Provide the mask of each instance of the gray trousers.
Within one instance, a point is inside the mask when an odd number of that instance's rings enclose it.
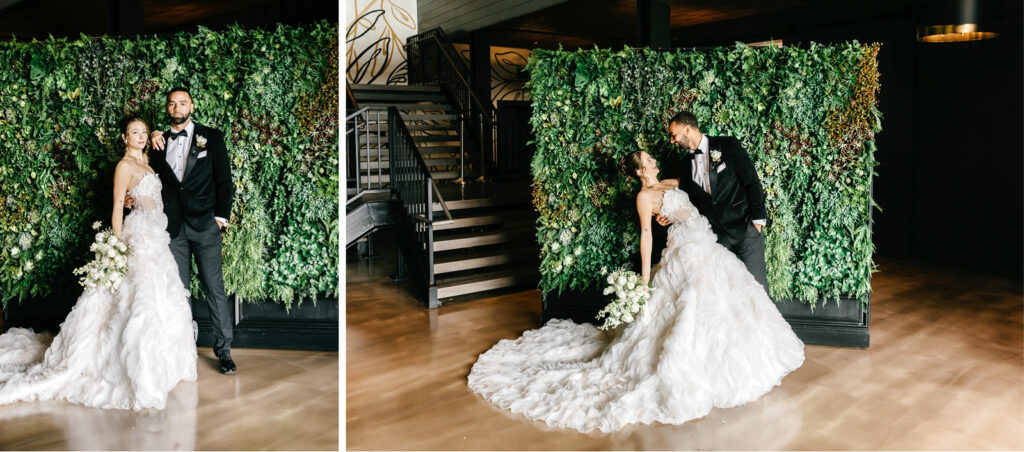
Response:
[[[191,261],[194,256],[210,313],[215,341],[213,348],[215,354],[229,352],[233,334],[233,323],[232,308],[225,293],[222,270],[222,240],[217,223],[212,219],[209,227],[200,231],[193,228],[185,221],[176,237],[170,240],[170,249],[178,266],[180,277],[187,289],[191,280]]]
[[[766,273],[765,250],[765,237],[762,232],[758,232],[756,228],[753,224],[749,224],[744,238],[737,242],[731,243],[731,240],[723,240],[723,236],[719,236],[719,243],[733,253],[743,262],[747,269],[762,286],[767,292],[768,288]]]

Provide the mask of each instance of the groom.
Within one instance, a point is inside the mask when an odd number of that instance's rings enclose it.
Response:
[[[233,197],[233,185],[227,151],[221,131],[192,122],[191,118],[194,108],[190,92],[185,88],[177,87],[168,92],[166,108],[172,128],[164,132],[154,132],[151,141],[154,149],[150,156],[151,165],[158,174],[163,185],[162,196],[168,223],[167,229],[171,239],[170,248],[178,266],[181,279],[187,289],[191,280],[191,261],[194,256],[211,315],[215,342],[213,347],[222,374],[233,374],[238,370],[230,355],[230,347],[233,335],[233,323],[232,308],[225,293],[222,272],[222,239],[228,225]]]
[[[766,224],[767,214],[763,189],[749,156],[735,137],[711,137],[701,134],[695,115],[685,111],[675,115],[669,122],[668,127],[673,143],[687,151],[681,160],[673,161],[666,159],[665,178],[676,177],[680,179],[680,188],[687,193],[691,201],[703,216],[708,219],[719,243],[735,254],[759,283],[767,290],[764,228]],[[665,233],[664,229],[654,228],[656,248],[651,256],[659,256],[666,240],[657,238]],[[659,215],[656,221],[662,226],[666,227],[671,223],[667,217]]]

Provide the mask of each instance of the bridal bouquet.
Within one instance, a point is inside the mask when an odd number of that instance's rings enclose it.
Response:
[[[95,258],[83,266],[74,270],[74,274],[81,275],[80,284],[87,289],[99,287],[105,287],[115,291],[118,289],[127,270],[128,247],[110,228],[97,232],[94,243],[90,246],[90,250],[94,252]],[[99,230],[101,226],[100,222],[95,222],[92,226],[94,230]]]
[[[611,329],[620,325],[632,322],[641,309],[649,299],[651,290],[647,285],[643,284],[641,275],[627,270],[618,270],[611,273],[607,279],[609,286],[604,289],[604,295],[615,293],[617,298],[598,313],[597,318],[606,317],[604,324],[597,328],[603,330]]]

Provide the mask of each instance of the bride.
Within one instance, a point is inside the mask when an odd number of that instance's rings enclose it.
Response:
[[[127,272],[117,290],[99,286],[85,290],[61,326],[60,333],[51,339],[48,335],[33,334],[31,330],[15,328],[0,336],[0,404],[22,401],[60,399],[93,407],[139,410],[149,408],[164,409],[170,391],[182,380],[193,381],[197,378],[197,356],[186,289],[181,282],[176,264],[168,247],[169,241],[161,196],[161,182],[149,165],[145,148],[149,131],[146,122],[137,116],[127,116],[119,124],[126,147],[124,158],[117,165],[114,177],[114,203],[111,221],[113,232],[128,244]],[[126,192],[135,199],[135,207],[126,218],[122,213]]]
[[[735,407],[758,399],[804,362],[803,346],[763,289],[736,256],[718,243],[707,219],[699,214],[675,179],[659,181],[656,161],[643,151],[633,152],[623,160],[623,171],[643,184],[636,202],[641,225],[642,274],[645,285],[651,279],[651,214],[664,214],[673,220],[663,257],[653,276],[653,293],[633,323],[607,334],[592,326],[554,318],[539,329],[527,331],[517,340],[503,340],[481,355],[468,376],[468,387],[498,406],[557,427],[565,427],[585,432],[597,429],[607,433],[633,423],[680,424],[706,415],[714,407]]]

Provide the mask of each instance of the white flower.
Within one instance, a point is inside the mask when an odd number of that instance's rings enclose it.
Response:
[[[99,230],[102,225],[100,221],[97,221],[92,224],[92,228],[95,230]]]
[[[551,250],[554,251],[558,251],[560,248],[560,244],[557,242],[552,242],[551,246]]]
[[[117,244],[118,240],[117,236],[115,235],[110,235],[107,239],[107,244],[111,245],[112,246]]]
[[[205,148],[207,143],[207,138],[201,135],[197,135],[196,139],[197,145],[201,148]]]
[[[568,255],[566,255],[564,259],[564,264],[567,266],[571,265],[573,263],[573,259],[572,256]]]
[[[626,281],[626,279],[625,277],[620,275],[617,279],[616,282],[617,285],[621,286],[625,285]]]
[[[578,256],[581,255],[583,250],[581,246],[578,246],[574,251],[574,255]]]
[[[711,150],[710,155],[712,159],[712,161],[716,163],[720,161],[721,157],[722,154],[720,150]]]
[[[12,249],[10,251],[11,257],[18,256],[21,251],[19,247],[12,247]]]

